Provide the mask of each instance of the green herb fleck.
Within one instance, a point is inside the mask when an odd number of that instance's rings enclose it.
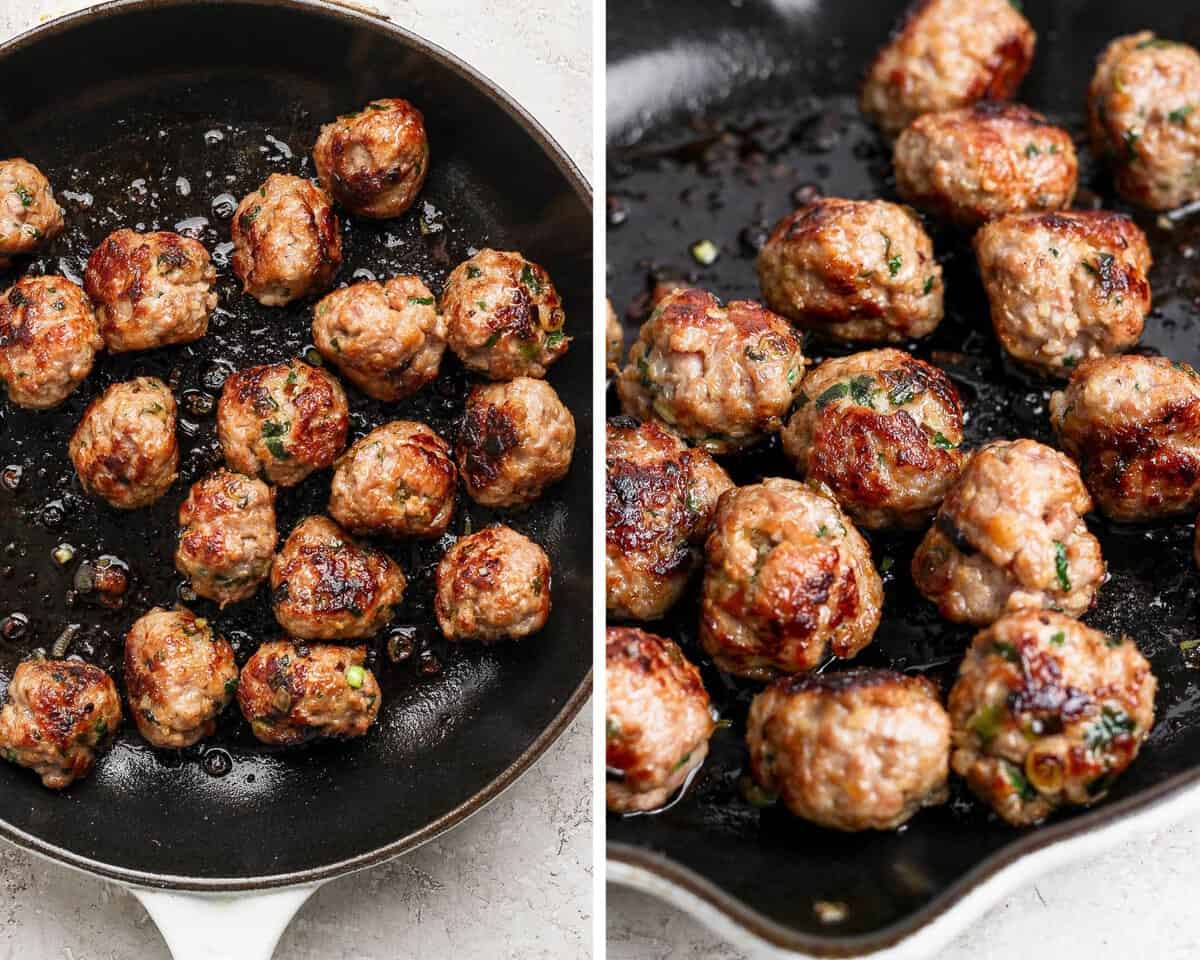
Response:
[[[931,275],[932,276],[927,277],[924,284],[923,293],[925,295],[929,295],[933,290],[935,283],[935,277]]]
[[[786,381],[789,386],[794,386],[799,378],[799,370],[795,366],[788,369],[786,376]]]
[[[482,271],[476,266],[472,264],[468,264],[466,271],[466,275],[468,279],[474,279],[479,277],[482,275]]]
[[[969,723],[970,728],[980,739],[986,747],[999,731],[1005,717],[1006,710],[1003,704],[991,704],[981,709],[973,715]]]
[[[1040,151],[1036,144],[1029,142],[1025,148],[1025,156],[1028,158],[1039,155]]]
[[[30,207],[34,202],[34,197],[23,185],[17,184],[13,190],[19,198],[24,207]]]
[[[818,411],[824,409],[827,405],[835,400],[845,397],[849,394],[849,388],[846,382],[840,382],[831,386],[818,396],[815,402],[815,406]]]
[[[542,285],[541,280],[530,263],[525,263],[522,268],[521,275],[521,283],[535,296],[540,295],[542,291]]]
[[[1050,639],[1050,643],[1057,646],[1062,646],[1065,641],[1065,634],[1062,630],[1054,632]]]
[[[828,533],[828,529],[825,524],[821,524],[817,530],[817,538],[824,538]]]
[[[889,235],[880,232],[885,242],[885,249],[884,254],[889,272],[890,277],[896,277],[900,271],[902,264],[902,260],[899,254],[892,255],[892,241]]]
[[[1002,761],[1006,778],[1023,801],[1030,801],[1036,798],[1036,792],[1025,777],[1023,772],[1014,765],[1006,761]]]
[[[1075,355],[1066,355],[1062,361],[1062,366],[1069,368],[1075,368],[1079,362],[1079,357]]]
[[[1168,113],[1168,118],[1169,122],[1177,124],[1184,124],[1187,118],[1195,109],[1194,105],[1189,104],[1172,111]]]
[[[545,349],[552,350],[556,349],[565,338],[565,334],[560,331],[555,331],[547,334],[544,341]]]
[[[357,689],[362,687],[365,680],[365,671],[363,667],[356,665],[351,665],[345,669],[345,678],[348,685],[352,688]]]
[[[1135,727],[1133,720],[1123,710],[1105,705],[1102,708],[1100,717],[1086,728],[1084,735],[1087,746],[1093,750],[1106,750],[1116,737],[1133,731]]]
[[[265,420],[262,426],[262,434],[264,442],[271,454],[277,459],[289,459],[290,455],[285,446],[282,438],[287,434],[291,423],[287,421],[280,422]]]
[[[936,448],[946,450],[951,450],[956,449],[958,445],[953,442],[939,431],[935,431],[931,443]]]
[[[409,297],[409,303],[416,305],[432,306],[435,302],[433,297]]]
[[[992,644],[992,652],[997,655],[1010,662],[1016,664],[1020,664],[1020,655],[1017,649],[1013,644],[1006,641],[997,641]]]
[[[1069,576],[1069,570],[1067,550],[1065,544],[1059,541],[1055,541],[1055,563],[1058,582],[1060,589],[1064,592],[1069,592],[1071,589],[1071,582]]]

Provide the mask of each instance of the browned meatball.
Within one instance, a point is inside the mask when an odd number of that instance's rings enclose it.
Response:
[[[1090,607],[1106,573],[1099,542],[1089,531],[1082,517],[1093,505],[1074,463],[1061,453],[1032,440],[995,441],[980,449],[968,462],[956,484],[949,490],[932,525],[912,559],[912,573],[916,588],[937,605],[942,616],[955,622],[985,625],[1017,609],[1054,609],[1078,617]]]
[[[832,339],[851,342],[894,342],[926,336],[937,327],[943,316],[942,269],[933,256],[933,244],[917,216],[907,208],[881,200],[860,201],[826,197],[798,209],[781,220],[772,231],[757,260],[758,277],[768,306],[797,324]]]
[[[1152,259],[1144,233],[1126,216],[1105,211],[1069,211],[1010,215],[981,227],[973,242],[990,307],[993,326],[1004,349],[1016,360],[1047,375],[1065,377],[1083,359],[1124,351],[1138,342],[1152,297],[1146,275]]]
[[[548,557],[540,546],[507,526],[494,525],[460,539],[451,546],[437,566],[435,611],[441,631],[450,640],[473,639],[488,643],[507,638],[521,638],[541,630],[547,621],[551,605],[551,569]]]
[[[1023,611],[1007,615],[974,637],[949,698],[953,746],[951,765],[975,793],[1009,823],[1018,826],[1039,822],[1061,806],[1090,804],[1103,797],[1118,775],[1132,763],[1154,722],[1154,700],[1157,683],[1146,660],[1131,640],[1107,636],[1063,615],[1046,611]]]
[[[403,597],[406,581],[401,568],[382,551],[351,539],[332,520],[313,515],[303,520],[293,529],[273,563],[270,578],[276,619],[289,634],[305,639],[347,640],[372,636],[387,624]]]
[[[825,827],[846,831],[891,830],[903,824],[922,808],[946,801],[951,722],[939,699],[938,688],[927,678],[874,669],[853,670],[781,678],[753,698],[746,726],[753,778],[766,793],[780,796],[791,813]]]
[[[377,428],[353,444],[337,462],[331,487],[329,514],[344,528],[355,533],[429,537],[444,534],[453,514],[458,475],[448,443],[426,425],[411,421],[393,421]]]
[[[575,440],[575,420],[546,381],[522,377],[510,382],[477,386],[469,393],[455,448],[458,465],[469,494],[477,503],[492,507],[523,507],[537,500],[546,488],[564,477],[571,464]]]
[[[224,605],[249,599],[269,573],[277,540],[274,489],[258,479],[220,468],[193,484],[178,513],[179,541],[175,556],[176,569],[189,579],[195,593]]]
[[[64,226],[63,211],[55,200],[49,183],[38,168],[23,158],[0,160],[0,269],[8,267],[13,257],[32,253],[61,232]]]
[[[345,446],[349,423],[348,401],[340,384],[330,373],[294,359],[286,363],[256,366],[237,371],[226,379],[217,408],[217,431],[226,461],[234,470],[252,476],[260,476],[280,486],[295,486],[316,470],[331,466]]]
[[[97,353],[104,346],[91,305],[79,287],[61,276],[49,275],[38,277],[25,276],[0,296],[0,380],[5,383],[11,402],[25,408],[39,410],[54,407],[67,398],[90,373]]]
[[[336,290],[322,299],[315,308],[312,328],[315,345],[321,354],[367,395],[384,401],[394,401],[409,396],[436,379],[445,346],[445,322],[436,310],[434,297],[418,276],[397,276],[384,283],[366,281]]]
[[[606,800],[608,809],[615,812],[649,811],[663,806],[703,762],[715,724],[708,697],[699,672],[673,641],[635,628],[608,627],[606,638]]]
[[[35,660],[19,663],[12,677],[0,716],[0,754],[8,761],[34,770],[47,788],[62,789],[91,772],[97,752],[108,746],[121,723],[122,714],[119,695],[111,677],[100,668],[79,661]]]
[[[701,605],[700,641],[720,669],[756,679],[811,670],[831,656],[850,659],[870,642],[881,618],[882,584],[872,562],[869,546],[833,499],[794,480],[771,478],[754,485],[729,490],[720,497],[706,549],[706,564]]]
[[[623,350],[623,330],[610,298],[606,302],[606,365],[610,371],[617,372],[620,366]]]
[[[1067,387],[1051,396],[1049,418],[1063,448],[1080,466],[1086,484],[1105,515],[1120,521],[1141,521],[1172,517],[1195,511],[1200,505],[1200,375],[1189,365],[1161,357],[1125,356],[1091,360],[1078,367]]]
[[[233,271],[242,282],[244,291],[265,306],[282,306],[294,300],[323,292],[331,287],[343,259],[340,225],[327,194],[308,180],[289,175],[272,174],[259,189],[245,196],[238,205],[233,218],[231,232],[234,248],[230,261]]]
[[[192,342],[206,335],[209,316],[219,300],[213,287],[217,274],[207,251],[199,241],[168,231],[141,233],[123,228],[109,235],[90,255],[85,272],[85,290],[95,304],[101,332],[110,352],[124,352]]]
[[[293,746],[318,738],[350,738],[364,735],[376,719],[381,703],[380,689],[374,674],[364,666],[366,654],[365,647],[296,643],[287,638],[262,644],[242,669],[237,694],[239,705],[255,736],[265,744]]]
[[[1010,0],[915,0],[871,64],[861,94],[861,107],[887,134],[896,135],[921,114],[939,112],[965,106],[984,98],[1009,99],[1016,91],[1032,63],[1036,37],[1031,26]]]
[[[156,378],[140,377],[130,381],[114,384],[89,405],[69,441],[68,453],[85,492],[102,498],[114,507],[128,510],[148,506],[163,496],[174,482],[178,472],[179,453],[175,430],[176,402],[168,386]]]
[[[928,520],[957,476],[964,461],[961,404],[955,386],[941,370],[896,349],[881,349],[825,361],[806,377],[795,414],[782,433],[783,448],[802,476],[827,486],[857,523],[870,529],[916,527]]]
[[[167,610],[155,607],[135,622],[126,635],[124,657],[124,680],[132,714],[141,735],[154,747],[178,749],[189,746],[212,734],[216,728],[216,718],[233,699],[238,683],[238,672],[231,645],[213,629],[209,622],[182,608]]]

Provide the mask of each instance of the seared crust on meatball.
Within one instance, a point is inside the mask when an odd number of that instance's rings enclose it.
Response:
[[[59,234],[64,228],[63,210],[55,200],[49,182],[37,167],[23,158],[0,160],[0,268],[8,267],[13,257],[32,253]]]
[[[872,561],[869,546],[831,497],[794,480],[771,478],[754,485],[729,490],[720,497],[706,548],[706,564],[701,605],[700,642],[722,670],[757,679],[812,670],[831,655],[844,659],[853,657],[870,642],[881,619],[882,585]]]
[[[1156,681],[1148,663],[1131,640],[1107,636],[1065,616],[1047,611],[1024,611],[1006,616],[976,636],[964,659],[949,699],[953,744],[951,766],[1005,821],[1018,827],[1039,822],[1060,806],[1089,804],[1102,798],[1118,775],[1132,763],[1153,724]]]
[[[613,307],[611,299],[606,299],[606,363],[609,370],[615,373],[619,370],[623,351],[623,330],[620,322]]]
[[[672,640],[634,628],[609,626],[606,635],[606,801],[610,812],[647,811],[662,807],[703,762],[715,724],[708,697],[699,672]]]
[[[298,643],[285,639],[263,643],[242,669],[237,695],[240,708],[256,737],[264,743],[281,746],[294,746],[318,738],[350,738],[364,735],[376,719],[381,703],[380,689],[374,674],[364,666],[366,647]]]
[[[304,639],[346,640],[373,636],[390,621],[403,596],[406,580],[399,566],[382,551],[353,540],[332,521],[324,517],[312,516],[303,520],[293,529],[273,563],[270,575],[274,612],[277,620],[288,633]]]
[[[825,197],[796,210],[777,223],[757,258],[758,277],[766,302],[774,310],[801,326],[832,339],[851,342],[894,342],[926,336],[937,327],[943,316],[942,268],[934,258],[932,242],[915,213],[908,208],[882,200],[859,201]]]
[[[14,671],[0,715],[0,754],[9,761],[31,769],[39,775],[44,786],[53,789],[62,789],[91,772],[97,752],[108,746],[121,723],[122,715],[119,695],[111,677],[98,667],[78,661],[34,660],[20,663]]]
[[[560,297],[546,269],[515,252],[484,249],[456,267],[444,285],[440,306],[446,325],[446,336],[451,349],[467,368],[498,381],[524,376],[545,378],[548,367],[565,353],[572,339],[564,334],[565,314]]]
[[[755,446],[779,430],[801,382],[804,366],[801,338],[785,320],[752,301],[731,301],[726,305],[705,290],[682,288],[665,295],[642,327],[616,384],[623,412],[645,422],[655,418],[672,431],[714,453],[733,453]]]
[[[140,377],[130,381],[113,384],[89,405],[69,441],[68,452],[85,492],[102,498],[115,508],[128,510],[148,506],[163,496],[174,482],[178,472],[179,452],[175,429],[177,407],[174,397],[165,383],[153,377]]]
[[[10,401],[21,407],[38,410],[54,407],[67,398],[90,373],[96,354],[103,346],[94,312],[82,290],[74,283],[56,274],[37,277],[25,276],[0,296],[0,380],[5,383]]]
[[[972,241],[990,306],[993,327],[1003,347],[1015,360],[1048,375],[1064,377],[1083,359],[1124,351],[1138,342],[1152,299],[1146,275],[1152,259],[1145,235],[1129,217],[1106,211],[1067,211],[1010,215],[982,226]]]

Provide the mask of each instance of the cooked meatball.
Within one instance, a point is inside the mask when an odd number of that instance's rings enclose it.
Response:
[[[260,188],[242,199],[234,214],[231,231],[234,248],[230,261],[233,271],[242,282],[244,291],[265,306],[279,306],[330,289],[342,261],[342,246],[340,225],[327,194],[308,180],[289,175],[271,174]]]
[[[122,715],[119,695],[111,677],[98,667],[78,661],[34,660],[19,664],[13,674],[0,715],[0,754],[9,761],[34,770],[47,788],[61,789],[88,775],[94,764],[96,754],[110,743],[121,722]]]
[[[1073,141],[1066,131],[1049,123],[1043,115],[1024,106],[998,101],[983,101],[961,109],[922,115],[906,128],[895,144],[894,161],[897,189],[903,199],[967,230],[1009,213],[1063,209],[1069,207],[1076,192],[1078,163]]]
[[[673,641],[632,627],[608,627],[606,637],[606,765],[607,769],[606,800],[608,809],[615,812],[649,811],[663,806],[703,762],[715,724],[708,697],[699,672]]]
[[[377,428],[355,443],[337,462],[331,487],[329,514],[344,528],[354,533],[430,537],[444,534],[453,514],[458,476],[449,444],[426,425],[410,421],[393,421]]]
[[[293,359],[286,363],[256,366],[238,371],[226,378],[217,409],[217,429],[224,456],[231,469],[252,476],[260,476],[280,486],[295,486],[316,470],[331,466],[345,446],[349,423],[348,401],[339,382],[326,371]]]
[[[707,544],[701,608],[700,641],[720,669],[756,679],[812,670],[829,657],[852,658],[871,641],[881,616],[882,584],[874,568],[868,544],[831,498],[797,481],[770,477],[759,484],[727,490],[719,500]]]
[[[688,448],[685,443],[652,421],[642,424],[628,417],[609,419],[606,434],[606,604],[609,617],[649,621],[663,616],[681,595],[693,573],[698,569],[718,497],[734,485],[726,472],[704,450]]]
[[[616,384],[623,412],[645,422],[656,418],[674,432],[713,453],[736,453],[761,443],[779,430],[799,388],[805,364],[800,337],[784,319],[751,301],[732,301],[725,306],[713,294],[697,289],[677,289],[662,299],[642,328]]]
[[[176,569],[189,579],[194,592],[223,606],[250,598],[269,573],[277,540],[274,489],[258,479],[220,468],[193,484],[178,513],[179,541],[175,556]]]
[[[382,284],[375,281],[360,282],[328,294],[316,305],[312,327],[314,342],[321,354],[367,395],[385,401],[395,401],[411,395],[436,379],[445,346],[445,322],[436,310],[434,297],[418,276],[397,276]]]
[[[507,526],[495,525],[459,539],[448,550],[438,565],[436,579],[435,613],[442,632],[449,640],[473,639],[488,643],[507,638],[521,638],[541,630],[547,621],[551,605],[551,570],[549,558],[540,546]]]
[[[364,735],[377,718],[381,700],[380,688],[373,673],[364,666],[366,654],[365,647],[297,643],[286,639],[263,643],[242,669],[237,695],[241,710],[258,740],[271,745],[293,746],[318,738],[350,738]]]
[[[1153,723],[1156,681],[1148,663],[1131,640],[1108,636],[1056,612],[1027,610],[1007,615],[973,638],[948,701],[953,731],[952,769],[1008,823],[1018,826],[1036,823],[1061,806],[1090,804],[1103,797],[1117,776],[1133,762]]]
[[[766,302],[774,310],[798,324],[831,339],[852,342],[895,342],[926,336],[937,327],[943,316],[942,269],[934,258],[932,242],[915,213],[905,207],[881,200],[861,201],[824,197],[793,212],[776,224],[757,258],[757,272]]]
[[[1144,234],[1128,217],[1103,210],[1013,214],[985,225],[976,233],[973,242],[996,334],[1005,350],[1017,361],[1050,376],[1066,377],[1082,359],[1124,351],[1138,342],[1152,296],[1146,276],[1152,257]]]
[[[174,397],[165,383],[153,377],[140,377],[130,381],[113,384],[89,405],[69,441],[68,453],[85,492],[103,498],[113,507],[129,510],[148,506],[163,496],[174,482],[178,472],[179,454],[175,428],[177,406]]]
[[[879,349],[823,362],[805,378],[797,409],[781,435],[784,450],[802,476],[828,486],[844,509],[860,524],[872,530],[893,527],[914,528],[929,520],[964,463],[961,403],[953,383],[940,369],[896,349]]]
[[[476,386],[468,396],[455,447],[457,462],[468,492],[476,502],[489,507],[521,507],[538,500],[545,488],[566,476],[572,460],[575,440],[574,419],[551,386],[543,381],[522,377],[509,382]]]
[[[199,241],[168,231],[141,233],[123,228],[109,235],[89,256],[83,281],[88,295],[95,304],[102,335],[110,352],[136,351],[195,341],[206,334],[209,316],[219,300],[213,287],[217,274],[207,251]]]
[[[207,621],[182,608],[171,610],[155,607],[135,622],[126,635],[124,657],[124,679],[130,707],[139,732],[152,746],[177,749],[189,746],[212,734],[216,728],[216,718],[233,699],[238,683],[238,671],[231,646]]]
[[[606,364],[610,371],[617,372],[620,366],[623,350],[623,330],[610,298],[606,302]]]
[[[97,353],[103,346],[94,312],[82,289],[62,276],[48,275],[39,277],[25,276],[0,296],[0,380],[6,385],[10,401],[21,407],[38,410],[54,407],[66,399],[90,373]]]
[[[1176,516],[1200,509],[1200,376],[1190,365],[1160,357],[1130,356],[1100,358],[1080,365],[1065,389],[1051,395],[1050,421],[1065,452],[1079,464],[1085,482],[1105,515],[1120,521],[1143,521]]]
[[[440,306],[445,319],[449,346],[467,368],[498,381],[524,376],[540,378],[546,376],[547,368],[566,352],[571,339],[564,334],[565,314],[560,297],[546,270],[518,253],[484,249],[455,268],[444,285]]]
[[[1159,38],[1148,30],[1114,40],[1102,53],[1089,88],[1088,107],[1090,133],[1095,153],[1110,158],[1117,188],[1129,201],[1154,210],[1168,209],[1200,199],[1200,53],[1188,45]]]
[[[303,520],[293,529],[273,563],[270,575],[274,612],[277,620],[288,633],[303,639],[347,640],[373,636],[390,621],[404,594],[406,580],[399,566],[382,551],[351,539],[332,520],[313,515]]]
[[[1093,505],[1074,463],[1061,453],[1032,440],[995,441],[980,449],[968,462],[956,484],[948,492],[931,527],[912,558],[912,575],[918,590],[937,605],[942,616],[954,622],[987,625],[1007,613],[1021,609],[1053,609],[1078,617],[1088,609],[1107,573],[1099,544],[1082,519]]]
[[[60,233],[64,226],[63,211],[54,198],[50,185],[39,169],[23,158],[0,160],[0,269],[10,266],[12,257],[30,254]]]
[[[1033,29],[1010,0],[918,0],[912,4],[886,44],[878,52],[869,69],[861,94],[861,110],[877,122],[885,133],[894,136],[921,114],[940,112],[965,106],[984,98],[1009,99],[1015,93],[1032,63],[1036,37]]]
[[[861,669],[781,678],[753,698],[747,721],[747,737],[754,780],[769,794],[780,796],[791,813],[825,827],[847,831],[895,829],[924,807],[943,803],[947,796],[950,720],[940,702],[937,686],[925,677],[904,675],[887,670]]]

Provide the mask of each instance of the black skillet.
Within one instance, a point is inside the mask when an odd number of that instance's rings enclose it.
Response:
[[[855,955],[915,943],[935,927],[943,933],[980,907],[976,896],[967,911],[953,909],[1005,867],[1054,842],[1083,836],[1121,820],[1128,829],[1135,813],[1200,780],[1200,699],[1188,641],[1196,637],[1198,579],[1191,560],[1191,523],[1124,528],[1091,517],[1112,574],[1087,622],[1131,635],[1150,658],[1160,681],[1157,725],[1139,760],[1094,810],[1059,816],[1041,828],[1015,831],[999,823],[959,789],[947,806],[921,813],[895,834],[841,835],[807,825],[778,809],[758,810],[743,798],[738,782],[746,767],[743,718],[755,685],[732,682],[704,664],[706,684],[731,727],[719,730],[702,772],[680,802],[661,815],[607,819],[611,874],[660,893],[753,942],[823,956]],[[759,296],[752,259],[770,224],[811,194],[895,198],[889,153],[856,111],[859,78],[904,5],[898,0],[751,0],[703,4],[687,0],[610,0],[608,11],[608,292],[624,317],[627,342],[644,314],[647,288],[659,274],[706,287],[725,298]],[[968,441],[1028,435],[1049,442],[1045,384],[1018,375],[1000,356],[968,245],[963,238],[938,230],[934,243],[946,269],[948,319],[917,351],[951,373],[969,410]],[[1187,4],[1156,0],[1136,4],[1041,0],[1024,6],[1038,34],[1038,53],[1021,98],[1081,134],[1084,96],[1097,52],[1118,34],[1150,27],[1165,36],[1200,45],[1200,24]],[[951,680],[971,631],[947,627],[915,593],[908,572],[914,539],[872,536],[876,562],[886,573],[884,625],[860,660]],[[1142,348],[1195,364],[1200,362],[1200,217],[1166,224],[1139,212],[1152,243],[1154,304]],[[661,627],[700,661],[693,595]],[[728,463],[739,482],[790,470],[776,449]],[[1080,201],[1125,209],[1085,152]],[[706,268],[688,250],[702,239],[719,245],[721,257]]]

